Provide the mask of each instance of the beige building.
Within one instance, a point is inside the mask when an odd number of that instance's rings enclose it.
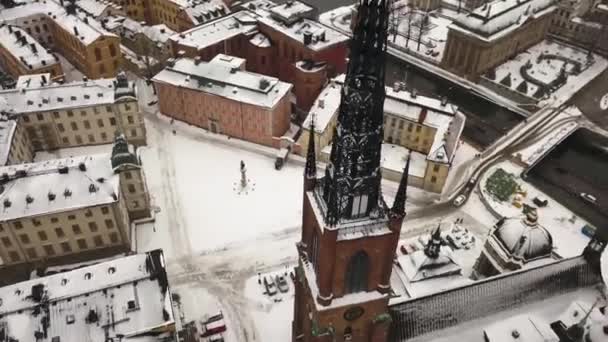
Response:
[[[441,65],[445,69],[463,77],[476,81],[486,72],[544,39],[552,18],[555,7],[553,0],[496,0],[486,3],[467,14],[460,14],[449,27],[448,36]]]
[[[34,152],[28,136],[23,126],[17,125],[16,121],[8,119],[5,115],[0,115],[0,166],[16,164],[33,161]]]
[[[113,170],[109,155],[97,155],[75,158],[70,158],[4,167],[0,168],[3,191],[0,196],[3,213],[0,223],[0,256],[4,267],[19,264],[27,263],[31,265],[50,264],[87,259],[117,252],[129,250],[131,238],[129,212],[127,206],[127,195],[122,190],[121,177]]]
[[[384,107],[384,144],[382,150],[383,157],[382,166],[383,177],[395,181],[400,181],[406,157],[411,156],[410,173],[408,179],[409,184],[433,192],[441,193],[458,147],[466,117],[453,105],[444,101],[419,95],[403,90],[403,85],[398,83],[391,88],[386,86],[386,95]],[[318,158],[323,161],[328,161],[332,136],[336,125],[343,81],[343,76],[334,79],[324,88],[312,107],[303,125],[303,131],[297,142],[302,153],[306,153],[308,144],[310,124],[313,117],[315,124],[314,138]]]
[[[11,119],[15,120],[26,132],[33,151],[39,151],[70,147],[112,143],[116,133],[123,133],[131,144],[143,146],[146,142],[146,133],[143,117],[138,107],[134,83],[127,82],[125,74],[120,74],[117,79],[105,79],[59,85],[54,84],[2,91],[0,91],[0,110]]]
[[[91,79],[115,77],[120,69],[121,62],[120,43],[120,38],[104,29],[97,20],[81,10],[74,4],[66,2],[65,7],[51,0],[33,2],[20,6],[4,10],[0,14],[0,22],[9,23],[22,28],[42,45],[58,52],[68,60],[79,70]]]
[[[63,72],[61,66],[57,57],[48,51],[24,30],[16,26],[3,24],[0,24],[0,66],[5,72],[9,73],[12,77],[17,78],[22,75],[46,73],[49,73],[52,79],[58,80],[63,78]]]
[[[593,50],[595,52],[608,55],[608,39],[605,37],[608,32],[608,5],[597,1],[586,0],[580,1],[562,0],[557,2],[557,9],[553,18],[548,32],[554,37],[580,47]]]

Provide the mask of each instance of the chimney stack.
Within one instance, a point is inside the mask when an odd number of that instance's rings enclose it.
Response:
[[[30,46],[31,49],[34,54],[37,54],[37,49],[35,43],[31,43]]]
[[[303,35],[304,39],[305,40],[303,42],[305,46],[310,45],[312,42],[312,32],[308,31],[305,31]]]
[[[78,36],[79,35],[78,30],[76,26],[73,27],[73,28],[75,36]]]

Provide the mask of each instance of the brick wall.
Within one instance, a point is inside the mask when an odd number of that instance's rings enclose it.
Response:
[[[490,315],[528,303],[537,301],[582,287],[591,286],[601,281],[600,277],[583,258],[580,256],[533,268],[517,271],[478,281],[471,285],[459,287],[445,292],[413,299],[397,304],[391,305],[390,310],[393,319],[392,332],[392,341],[405,341],[413,337],[433,331],[450,327],[471,320]]]

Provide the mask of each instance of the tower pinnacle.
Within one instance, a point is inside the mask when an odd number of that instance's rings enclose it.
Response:
[[[309,130],[309,135],[307,153],[305,169],[305,177],[309,179],[313,179],[317,177],[316,158],[315,143],[314,136],[315,124],[314,120],[315,120],[314,114],[311,114],[311,120]]]
[[[409,169],[411,157],[411,153],[410,153],[406,162],[397,192],[394,201],[391,211],[392,214],[401,216],[405,216],[405,206],[407,198],[407,189],[409,173]]]

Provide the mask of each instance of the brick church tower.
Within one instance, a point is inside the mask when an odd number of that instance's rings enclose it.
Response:
[[[396,248],[405,213],[408,161],[392,208],[388,207],[381,194],[381,147],[383,135],[383,108],[385,96],[384,77],[390,0],[360,0],[358,14],[350,49],[350,58],[338,116],[338,124],[333,136],[330,159],[323,178],[317,178],[313,132],[312,126],[305,170],[302,233],[301,240],[298,244],[299,264],[296,269],[294,316],[292,327],[292,340],[305,342],[344,341],[387,342],[391,319],[388,312],[391,272]]]

